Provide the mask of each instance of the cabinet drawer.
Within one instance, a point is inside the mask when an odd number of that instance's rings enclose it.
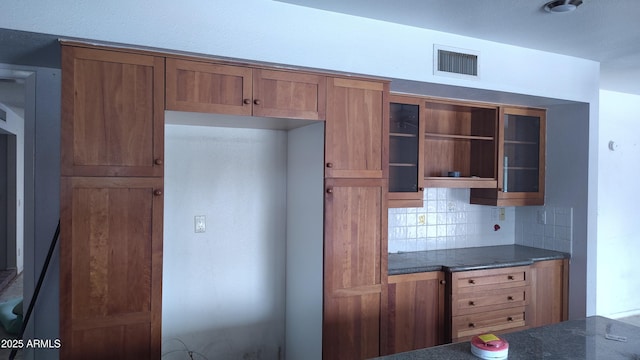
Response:
[[[493,332],[502,332],[506,330],[512,330],[516,328],[521,328],[526,327],[526,309],[524,306],[513,308],[452,317],[452,337],[454,340],[484,333]]]
[[[502,309],[509,307],[521,307],[529,304],[530,286],[500,289],[483,292],[473,292],[460,294],[452,296],[452,316],[484,312]]]
[[[471,292],[479,290],[486,290],[494,288],[517,287],[529,285],[530,271],[529,265],[528,266],[514,267],[499,269],[479,270],[453,273],[453,292]]]

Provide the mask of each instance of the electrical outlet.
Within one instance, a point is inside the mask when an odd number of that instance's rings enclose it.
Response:
[[[418,215],[418,224],[421,225],[425,225],[426,223],[426,215],[422,214]]]
[[[505,208],[499,208],[499,219],[500,221],[504,221],[506,218],[506,213]]]
[[[206,219],[204,215],[198,215],[194,217],[194,223],[195,233],[204,233],[206,230]]]
[[[540,224],[546,224],[547,222],[546,215],[546,211],[544,210],[538,210],[537,213],[537,222]]]

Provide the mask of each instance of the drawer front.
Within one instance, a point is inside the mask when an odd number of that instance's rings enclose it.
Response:
[[[480,313],[514,307],[521,307],[529,304],[530,286],[500,289],[483,292],[474,292],[452,295],[452,316],[463,315],[467,314]]]
[[[526,327],[526,307],[519,307],[507,309],[480,313],[453,317],[452,322],[452,339],[464,338],[480,334],[492,332],[504,332],[507,330]]]
[[[525,286],[530,284],[529,266],[523,266],[519,267],[515,267],[499,269],[479,270],[463,272],[458,272],[453,274],[453,282],[454,292],[471,292],[477,289],[486,289]]]

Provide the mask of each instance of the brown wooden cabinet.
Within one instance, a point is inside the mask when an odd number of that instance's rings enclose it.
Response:
[[[502,106],[500,110],[499,133],[497,163],[497,187],[493,189],[471,189],[471,203],[500,206],[544,205],[545,180],[546,128],[546,111],[542,109],[525,108],[508,106]]]
[[[444,329],[445,321],[445,284],[443,271],[430,272],[388,276],[388,324],[389,328],[386,354],[391,354],[444,344],[445,333]]]
[[[388,207],[423,207],[424,183],[424,133],[425,119],[424,98],[396,94],[392,94],[390,98],[389,113],[389,195]]]
[[[325,179],[324,287],[323,332],[323,359],[364,359],[378,356],[380,352],[380,338],[384,330],[382,312],[385,308],[386,300],[386,233],[386,179]]]
[[[426,101],[424,160],[424,167],[425,187],[470,188],[495,188],[497,183],[496,158],[497,147],[496,132],[498,109],[497,105],[434,99]],[[450,176],[449,172],[458,172],[459,176]]]
[[[449,273],[448,305],[447,318],[448,336],[451,341],[465,341],[476,335],[489,332],[500,333],[524,329],[529,327],[534,323],[531,319],[530,299],[532,293],[531,270],[529,266],[514,267]]]
[[[387,82],[350,78],[328,78],[327,83],[327,117],[325,129],[325,200],[324,257],[323,359],[363,359],[379,356],[381,351],[381,339],[386,339],[386,314],[387,268],[387,204],[386,153],[384,149],[383,128],[386,124],[388,87]]]
[[[557,260],[552,260],[536,262],[531,266],[532,272],[532,280],[534,284],[532,298],[532,326],[542,326],[568,320],[568,299],[569,259],[559,259]]]
[[[293,71],[275,70],[171,58],[167,58],[166,73],[166,101],[168,110],[217,113],[252,116],[321,120],[325,119],[326,103],[326,81],[323,75]]]
[[[388,133],[389,143],[389,207],[421,207],[422,187],[471,188],[470,203],[499,206],[544,205],[545,182],[546,110],[496,104],[395,94],[390,97],[390,117]],[[420,128],[419,133],[424,135],[418,142],[414,140],[413,128]],[[415,147],[421,149],[417,157]]]
[[[64,345],[61,349],[61,359],[160,359],[161,318],[162,248],[162,215],[163,209],[162,178],[64,177],[62,181],[61,203],[60,282],[60,306],[61,338]]]
[[[164,107],[164,58],[150,55],[64,45],[62,49],[62,165],[60,261],[60,332],[63,345],[60,355],[64,359],[112,358],[135,359],[160,359],[161,338],[163,183]]]
[[[326,119],[325,135],[325,185],[323,343],[323,357],[358,359],[378,356],[387,338],[386,312],[387,296],[387,246],[388,138],[383,135],[388,125],[388,82],[356,77],[327,77],[321,74],[193,59],[152,53],[66,42],[63,47],[63,80],[60,315],[61,321],[62,359],[104,358],[159,359],[161,346],[161,312],[164,110],[221,113],[226,114],[318,120]]]
[[[63,176],[163,176],[164,110],[164,57],[65,46],[62,55],[62,117],[61,140],[61,172]]]
[[[338,178],[387,178],[387,162],[383,163],[385,138],[383,138],[385,122],[388,112],[388,83],[346,78],[329,78],[327,86],[327,98],[328,104],[326,124],[325,161],[325,177]]]

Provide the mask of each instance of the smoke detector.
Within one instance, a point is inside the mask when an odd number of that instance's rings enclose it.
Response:
[[[548,12],[555,13],[564,13],[573,11],[584,2],[581,0],[556,0],[548,2],[544,5],[544,9]]]

